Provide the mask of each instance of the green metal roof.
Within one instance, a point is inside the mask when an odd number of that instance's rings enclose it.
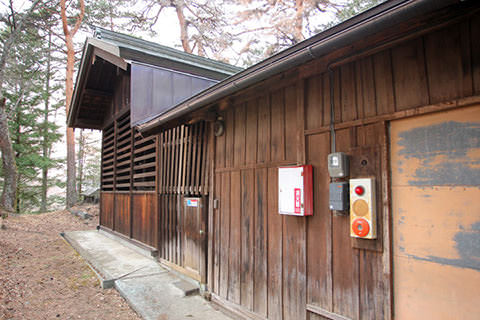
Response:
[[[229,64],[188,53],[155,43],[102,28],[96,26],[94,37],[101,40],[113,44],[119,48],[120,56],[125,59],[163,66],[163,61],[168,60],[170,64],[174,62],[188,66],[195,68],[207,70],[228,76],[235,74],[243,69]],[[187,72],[190,70],[181,70]]]

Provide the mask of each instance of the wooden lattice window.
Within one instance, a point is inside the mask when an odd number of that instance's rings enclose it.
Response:
[[[128,113],[116,119],[116,129],[115,166],[115,191],[129,191],[131,188],[131,167],[132,145],[132,130],[130,126],[130,114]]]
[[[106,127],[103,131],[102,143],[103,147],[102,146],[103,153],[102,151],[101,182],[101,187],[102,191],[113,191],[114,185],[114,166],[115,132],[114,123],[110,124],[112,125]]]
[[[199,195],[207,193],[207,175],[206,164],[207,142],[206,127],[205,122],[201,122],[191,125],[184,125],[171,129],[165,131],[160,134],[161,155],[160,192],[166,194],[174,194]]]
[[[133,186],[134,190],[141,190],[146,191],[155,190],[156,182],[157,147],[156,136],[143,137],[139,132],[135,131],[134,144],[134,151],[133,166],[134,170],[133,177]]]

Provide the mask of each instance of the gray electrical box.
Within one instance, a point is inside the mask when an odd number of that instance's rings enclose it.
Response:
[[[341,152],[336,152],[338,153],[332,153],[328,155],[328,169],[330,177],[335,178],[340,178],[347,177],[349,174],[349,168],[348,157],[345,153]]]
[[[332,182],[330,184],[329,191],[330,195],[329,200],[329,209],[339,211],[347,211],[349,208],[349,182]]]

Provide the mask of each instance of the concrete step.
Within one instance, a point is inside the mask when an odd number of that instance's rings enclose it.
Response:
[[[198,295],[199,293],[199,287],[189,282],[182,280],[180,280],[173,283],[174,286],[179,289],[183,292],[184,296]]]

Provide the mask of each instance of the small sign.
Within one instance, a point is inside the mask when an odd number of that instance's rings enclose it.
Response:
[[[338,156],[332,156],[331,159],[331,165],[337,167],[339,166],[339,160]]]
[[[299,188],[295,188],[294,191],[294,202],[295,200],[294,207],[294,211],[296,214],[300,214],[301,210],[301,189]]]
[[[190,207],[198,207],[198,199],[187,199],[187,206]]]

